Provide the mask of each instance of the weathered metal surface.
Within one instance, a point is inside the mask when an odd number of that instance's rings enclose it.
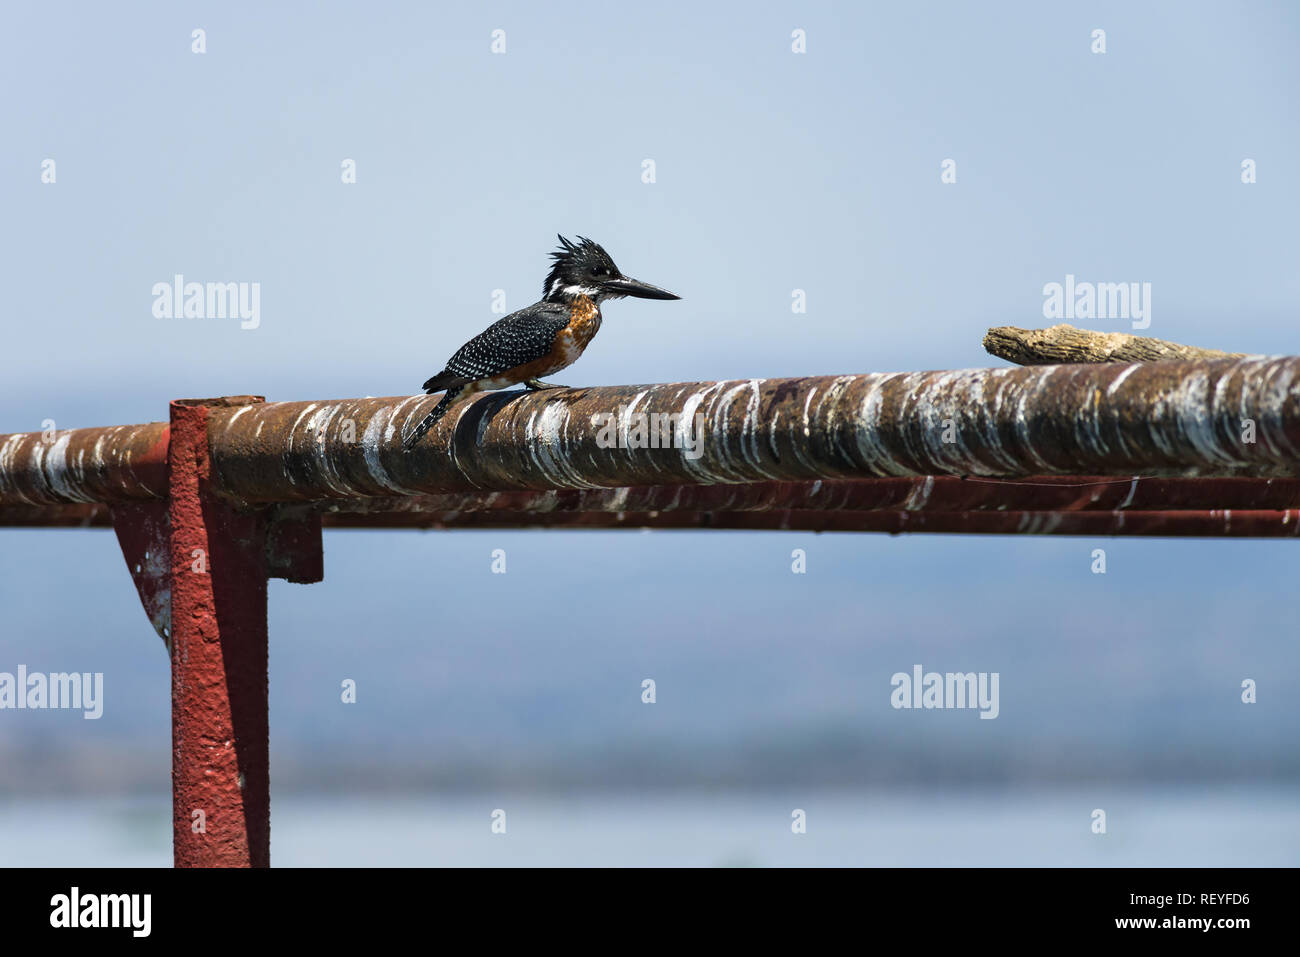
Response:
[[[163,422],[138,425],[80,429],[50,433],[37,432],[0,435],[0,505],[38,505],[58,503],[103,503],[167,497],[166,463],[168,428]]]
[[[930,476],[907,478],[773,482],[720,486],[668,486],[603,489],[424,494],[404,497],[364,498],[275,507],[268,535],[268,574],[294,581],[319,581],[323,573],[319,530],[322,510],[326,527],[470,527],[489,522],[498,527],[544,526],[542,517],[554,513],[576,517],[555,519],[548,524],[590,525],[608,521],[582,514],[612,512],[634,517],[653,513],[689,512],[717,525],[721,514],[781,513],[787,517],[775,522],[754,518],[729,519],[753,527],[825,528],[825,520],[803,511],[943,513],[988,512],[1024,514],[1084,511],[1138,513],[1184,511],[1229,516],[1213,534],[1238,536],[1290,534],[1285,522],[1241,517],[1249,513],[1279,515],[1300,506],[1300,481],[1292,479],[1202,478],[1114,478],[1102,476],[1042,476],[1013,480]],[[107,525],[108,508],[90,505],[0,506],[0,525]],[[113,506],[113,515],[142,526],[129,516],[161,502]],[[1115,534],[1139,534],[1138,529],[1156,526],[1137,518],[1124,523],[1114,519]],[[863,520],[861,530],[904,528],[898,522]],[[1187,529],[1205,527],[1207,520],[1188,517]],[[1015,533],[1019,520],[998,525],[1004,533]],[[941,528],[932,521],[910,525],[923,531]],[[707,521],[687,516],[680,524],[687,528]],[[609,527],[631,527],[633,517]],[[498,513],[497,520],[479,513]],[[1163,519],[1159,528],[1173,527]],[[1068,523],[1060,528],[1086,527]]]
[[[1290,538],[1300,536],[1300,510],[1196,510],[1120,512],[1085,511],[970,511],[966,512],[858,511],[839,512],[816,510],[704,512],[684,510],[657,512],[524,512],[492,511],[432,513],[425,512],[329,513],[323,517],[326,528],[518,529],[535,528],[601,529],[614,528],[764,530],[911,533],[1157,537],[1256,538]]]
[[[1295,477],[1300,474],[1300,358],[1288,357],[856,375],[481,394],[458,404],[410,454],[401,448],[400,436],[422,418],[438,397],[276,403],[212,409],[210,444],[214,488],[237,503],[269,503],[469,491],[539,490],[935,475],[1017,478],[1045,474]],[[111,452],[104,430],[77,430],[47,444],[38,434],[0,437],[0,504],[112,501],[165,494],[165,477],[152,471],[162,426],[136,426],[117,430],[131,440],[127,452]],[[654,416],[673,417],[667,436],[677,447],[627,447],[656,433]],[[698,455],[686,448],[698,434]]]
[[[302,516],[304,508],[351,512],[552,511],[646,511],[680,509],[703,511],[782,509],[898,509],[916,511],[1021,510],[1143,510],[1282,509],[1300,507],[1300,480],[1281,478],[1120,478],[1105,476],[1034,476],[1019,480],[927,476],[904,478],[765,482],[720,486],[660,486],[610,489],[492,492],[464,492],[331,501],[283,507],[278,514]],[[51,506],[0,506],[0,526],[49,526],[92,527],[112,524],[109,509],[103,505],[82,504]]]
[[[211,410],[196,399],[171,404],[169,528],[172,623],[173,820],[174,862],[177,867],[232,867],[269,866],[269,777],[266,512],[241,512],[211,494],[207,435]]]
[[[1034,474],[1280,476],[1300,475],[1300,359],[1290,358],[911,373],[484,394],[457,405],[411,453],[400,448],[400,436],[423,416],[437,397],[274,404],[215,414],[212,447],[221,489],[245,501],[327,499],[478,490],[581,488],[916,475],[1027,476]],[[676,439],[702,415],[700,456],[694,459],[681,448],[628,448],[641,415],[677,415]],[[1241,441],[1246,417],[1254,422],[1254,443]],[[601,415],[617,415],[617,427],[602,431]]]
[[[1281,509],[1300,507],[1300,481],[1290,479],[1114,478],[1099,476],[1038,476],[1027,480],[961,479],[944,476],[927,476],[915,478],[768,482],[720,486],[665,486],[604,489],[435,494],[322,502],[324,510],[357,513],[425,512],[430,513],[498,511],[524,513],[591,511],[649,512],[654,511],[873,510],[936,511],[1144,510]]]
[[[171,604],[170,529],[169,501],[164,500],[119,503],[111,509],[111,522],[143,608],[154,630],[170,650],[172,620]],[[70,508],[84,508],[88,506],[66,506]]]

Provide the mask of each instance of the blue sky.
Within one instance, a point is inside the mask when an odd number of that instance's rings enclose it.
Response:
[[[491,321],[494,289],[513,310],[537,299],[556,232],[597,238],[627,273],[681,293],[682,303],[616,301],[582,362],[557,379],[578,385],[999,365],[979,345],[988,325],[1042,326],[1043,285],[1065,279],[1153,284],[1151,336],[1238,351],[1292,353],[1300,285],[1297,7],[1289,4],[370,4],[54,4],[6,7],[0,32],[0,265],[8,316],[0,359],[0,432],[165,419],[168,398],[254,392],[279,400],[412,393],[466,339]],[[879,741],[924,760],[945,748],[1042,769],[1064,753],[1101,772],[1136,774],[1164,751],[1295,764],[1294,544],[823,536],[537,533],[335,533],[327,536],[324,584],[271,587],[273,759],[283,762],[385,758],[406,766],[467,753],[483,764],[640,746],[663,754],[791,736],[793,752],[835,740]],[[166,759],[167,667],[108,532],[0,531],[0,668],[105,670],[105,718],[0,713],[0,748],[27,754],[94,742]],[[913,665],[1002,672],[1003,713],[992,723],[896,713],[887,707],[890,674]],[[151,287],[180,273],[193,280],[261,283],[261,324],[154,318]],[[1247,711],[1233,689],[1249,675],[1269,690]],[[340,679],[360,681],[355,712],[337,704]],[[640,678],[661,675],[655,708],[639,704]],[[512,558],[507,577],[490,575],[489,553],[502,546]],[[1111,550],[1107,577],[1087,572],[1092,548]],[[789,574],[793,547],[809,549],[809,575]],[[1244,158],[1257,161],[1258,183],[1240,182]],[[944,159],[957,161],[957,183],[939,182]],[[806,290],[807,313],[791,314],[792,290]],[[206,30],[206,54],[191,53],[192,29]],[[806,30],[807,54],[791,53],[793,29]],[[1095,28],[1106,30],[1107,53],[1089,52]],[[492,30],[505,30],[506,54],[490,53]],[[357,161],[357,183],[341,183],[343,160]],[[57,182],[41,183],[42,160],[56,161]]]

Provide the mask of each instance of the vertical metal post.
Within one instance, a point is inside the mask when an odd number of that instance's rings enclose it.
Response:
[[[269,766],[267,610],[267,511],[240,512],[209,492],[208,418],[210,404],[230,404],[229,400],[182,400],[171,403],[169,461],[170,483],[170,541],[174,863],[178,867],[269,867]]]
[[[251,405],[263,400],[255,395],[172,401],[169,426],[156,441],[158,459],[166,461],[166,498],[113,504],[111,520],[150,624],[167,645],[171,660],[174,864],[179,867],[269,867],[269,770],[267,578],[310,584],[324,578],[320,513],[306,504],[241,507],[213,493],[209,429],[211,408]]]

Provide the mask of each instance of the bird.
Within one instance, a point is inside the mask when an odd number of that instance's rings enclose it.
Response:
[[[541,379],[569,366],[578,359],[602,325],[601,304],[606,300],[630,296],[644,299],[675,300],[682,298],[664,289],[624,276],[601,245],[581,235],[575,243],[559,235],[560,248],[550,254],[554,262],[544,282],[542,300],[504,317],[464,344],[450,359],[443,370],[427,380],[422,387],[426,395],[445,390],[444,396],[402,443],[408,452],[445,414],[456,398],[522,383],[531,391],[564,387]]]

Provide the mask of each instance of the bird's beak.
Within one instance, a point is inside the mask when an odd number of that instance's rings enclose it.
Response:
[[[646,299],[667,300],[677,300],[681,297],[661,288],[626,277],[620,277],[605,284],[606,288],[614,295],[627,296]]]

